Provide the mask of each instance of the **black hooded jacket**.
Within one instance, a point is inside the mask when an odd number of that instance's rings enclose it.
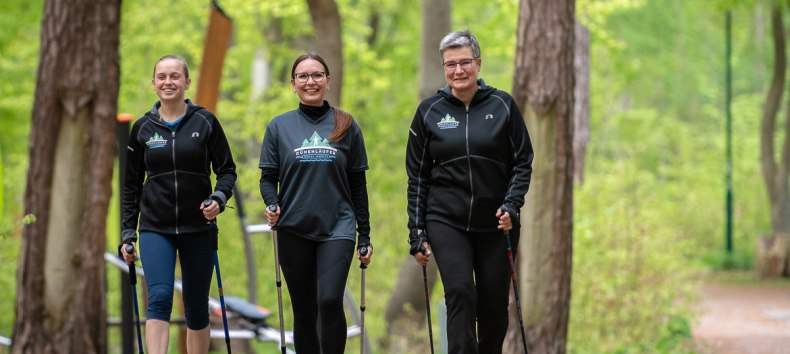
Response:
[[[199,204],[209,197],[216,199],[222,208],[232,194],[232,190],[236,180],[235,166],[226,136],[217,118],[204,108],[186,100],[187,106],[186,114],[174,130],[167,126],[157,113],[160,102],[155,103],[152,109],[133,124],[127,149],[127,165],[122,197],[122,235],[124,242],[136,240],[139,220],[139,230],[158,232],[166,234],[182,234],[209,230]],[[210,178],[212,169],[216,175],[216,184],[213,191]]]
[[[497,231],[498,220],[495,216],[497,209],[504,204],[518,212],[522,206],[531,181],[533,151],[529,135],[521,114],[513,98],[507,93],[489,86],[480,79],[478,83],[479,87],[468,108],[462,101],[451,95],[450,87],[445,87],[420,103],[411,124],[406,154],[406,166],[408,178],[408,228],[413,229],[425,229],[426,220],[439,221],[463,230],[475,232]]]

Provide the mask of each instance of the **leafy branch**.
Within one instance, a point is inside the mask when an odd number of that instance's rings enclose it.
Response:
[[[9,229],[5,230],[0,230],[0,238],[5,238],[10,235],[13,231],[22,227],[25,225],[28,225],[33,223],[37,220],[35,215],[33,214],[27,214],[16,223],[16,225]]]

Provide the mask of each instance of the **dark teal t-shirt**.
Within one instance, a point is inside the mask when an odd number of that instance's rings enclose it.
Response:
[[[279,229],[313,240],[321,241],[345,239],[355,241],[356,229],[356,220],[347,173],[368,170],[368,162],[361,129],[354,121],[344,138],[336,143],[327,141],[335,125],[334,110],[330,109],[325,115],[314,121],[298,110],[287,112],[274,118],[267,127],[262,145],[259,168],[277,168],[279,177],[278,199],[280,203],[281,213],[278,223]]]

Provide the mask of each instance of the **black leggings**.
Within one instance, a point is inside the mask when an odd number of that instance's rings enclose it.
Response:
[[[506,250],[506,243],[502,231],[479,233],[463,231],[440,222],[429,222],[426,226],[431,247],[436,260],[444,288],[447,312],[448,352],[453,354],[466,353],[480,354],[501,353],[503,343],[508,327],[508,299],[510,287],[510,268]],[[519,236],[519,228],[510,231],[511,243],[514,253],[517,248]],[[477,332],[474,328],[477,319]]]
[[[342,354],[345,350],[347,331],[347,326],[343,304],[344,291],[354,250],[355,243],[350,240],[340,240],[321,242],[309,240],[280,230],[278,237],[280,262],[291,299],[294,316],[294,340],[296,353]],[[319,315],[321,324],[320,335],[317,326]]]

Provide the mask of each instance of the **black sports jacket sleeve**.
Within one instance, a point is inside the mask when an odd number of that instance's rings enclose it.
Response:
[[[408,178],[408,185],[407,189],[408,201],[407,214],[408,212],[408,229],[424,229],[428,191],[430,188],[430,181],[431,171],[433,167],[433,160],[430,153],[428,142],[429,140],[428,131],[423,124],[424,114],[422,107],[419,107],[413,118],[410,128],[407,144],[406,155],[406,170]]]

